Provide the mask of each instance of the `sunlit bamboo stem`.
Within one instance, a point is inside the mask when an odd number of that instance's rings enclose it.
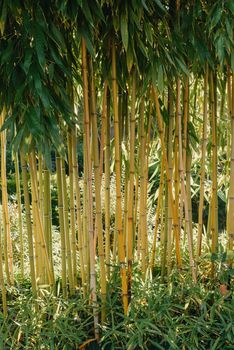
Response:
[[[204,200],[204,195],[205,177],[205,173],[206,153],[208,138],[207,139],[208,116],[207,110],[208,92],[208,67],[206,63],[206,67],[204,79],[204,89],[203,110],[203,126],[202,147],[201,163],[200,184],[200,197],[199,201],[198,222],[198,231],[197,252],[197,259],[201,254],[202,241],[203,227],[203,222]]]
[[[94,238],[93,215],[92,185],[92,173],[91,162],[90,139],[90,121],[89,106],[88,91],[89,93],[88,84],[88,76],[87,59],[87,55],[85,39],[82,37],[82,67],[83,87],[84,109],[84,123],[85,143],[85,147],[84,152],[86,153],[85,158],[86,162],[87,190],[87,215],[89,238],[89,249],[90,271],[90,281],[91,301],[93,306],[95,335],[98,337],[98,330],[97,326],[98,322],[98,315],[96,311],[97,296],[96,295],[96,284],[95,261],[95,253]]]
[[[118,112],[117,87],[116,64],[116,49],[114,43],[112,46],[112,88],[113,100],[114,122],[114,130],[115,140],[114,138],[115,146],[115,160],[116,182],[116,201],[117,205],[116,209],[117,221],[117,227],[116,227],[118,234],[118,250],[120,269],[121,273],[122,287],[122,294],[124,310],[124,313],[127,314],[128,304],[127,281],[126,274],[125,258],[124,245],[124,241],[122,223],[122,213],[121,196],[122,198],[121,191],[121,174],[120,163],[119,140],[119,123]]]

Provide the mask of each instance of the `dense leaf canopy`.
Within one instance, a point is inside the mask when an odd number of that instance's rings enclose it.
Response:
[[[14,145],[16,149],[26,140],[28,145],[35,144],[44,154],[55,148],[62,152],[62,126],[78,120],[72,110],[71,95],[68,90],[72,83],[76,81],[76,86],[82,85],[80,43],[81,36],[85,39],[88,50],[97,66],[96,74],[100,73],[100,81],[106,77],[111,77],[110,68],[110,44],[115,43],[118,53],[117,69],[119,85],[124,88],[128,74],[134,65],[143,79],[145,87],[152,82],[162,92],[164,81],[188,73],[188,69],[195,74],[202,74],[206,60],[211,67],[226,71],[227,64],[234,70],[234,5],[232,0],[205,1],[199,0],[181,1],[179,8],[176,1],[150,0],[133,0],[119,3],[114,1],[66,1],[62,0],[36,1],[2,0],[0,10],[0,27],[1,35],[0,42],[1,108],[6,104],[8,113],[4,126],[11,131]]]

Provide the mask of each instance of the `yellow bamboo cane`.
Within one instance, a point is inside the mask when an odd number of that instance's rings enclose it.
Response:
[[[66,244],[66,248],[67,268],[69,285],[70,293],[72,296],[74,293],[74,283],[73,276],[72,259],[71,254],[70,231],[68,213],[68,207],[67,188],[66,177],[65,166],[65,162],[63,158],[62,158],[61,162],[62,170],[62,185],[63,203],[63,207],[64,213],[63,211],[64,219],[64,228]]]
[[[228,207],[227,222],[228,244],[228,251],[229,249],[232,254],[233,252],[234,230],[234,73],[232,73],[232,86],[231,107],[231,167],[230,180],[230,184],[228,196]],[[233,259],[233,257],[229,257],[229,264],[232,265]]]
[[[79,255],[80,263],[81,275],[83,290],[84,294],[86,291],[86,278],[85,274],[84,257],[84,252],[83,233],[81,209],[80,189],[78,171],[78,164],[76,152],[76,141],[77,139],[76,134],[76,130],[72,130],[72,159],[74,178],[74,185],[75,183],[74,190],[75,188],[76,206],[77,215],[76,219],[77,221],[78,237],[78,243]]]
[[[122,285],[122,295],[124,310],[124,314],[127,315],[128,303],[127,285],[126,270],[125,262],[124,241],[122,223],[121,189],[121,174],[120,163],[119,140],[119,123],[118,112],[117,87],[116,64],[116,52],[115,43],[112,46],[112,88],[113,100],[114,122],[114,130],[115,140],[114,138],[115,146],[115,160],[116,182],[116,199],[117,207],[116,205],[117,227],[116,227],[118,234],[118,251],[120,268]]]
[[[6,130],[1,131],[1,171],[2,193],[2,199],[3,215],[5,230],[5,256],[6,262],[5,266],[7,265],[6,271],[9,284],[14,284],[13,261],[13,255],[12,242],[10,228],[10,223],[8,205],[7,181],[6,172]],[[4,106],[0,115],[0,129],[3,124],[5,119],[6,111],[5,106]]]
[[[162,197],[163,193],[164,179],[164,173],[165,167],[164,163],[165,163],[164,155],[162,155],[162,161],[160,175],[160,180],[158,198],[156,211],[155,220],[155,224],[153,240],[152,249],[151,262],[150,264],[152,271],[153,269],[155,265],[155,264],[156,244],[158,235],[159,223],[160,214],[161,208]]]
[[[177,100],[178,120],[179,150],[179,170],[181,182],[181,189],[182,199],[184,203],[185,218],[186,228],[188,240],[188,245],[190,264],[193,280],[196,284],[197,281],[196,270],[193,254],[192,239],[192,232],[189,230],[191,229],[190,222],[189,214],[188,201],[188,197],[186,191],[184,175],[182,147],[182,135],[181,120],[180,99],[180,82],[178,79],[177,86]]]
[[[3,269],[2,250],[2,233],[1,220],[1,216],[0,219],[0,282],[2,298],[2,303],[3,315],[5,319],[7,315],[7,308],[6,291],[4,277]]]
[[[53,280],[54,278],[53,257],[52,233],[51,222],[50,212],[51,206],[50,185],[50,172],[46,165],[44,160],[43,169],[44,167],[43,173],[44,171],[44,180],[43,203],[41,203],[41,205],[43,204],[43,218],[44,230],[46,245],[50,262],[52,270]]]
[[[42,257],[44,259],[45,263],[45,267],[47,274],[48,280],[50,285],[53,286],[54,282],[53,277],[52,270],[48,254],[48,251],[46,245],[44,234],[42,223],[41,215],[39,205],[39,201],[37,188],[35,163],[33,155],[32,156],[32,152],[29,156],[30,173],[31,179],[31,186],[32,192],[35,202],[35,218],[37,223],[37,227],[39,238],[41,243]]]
[[[57,178],[58,198],[58,202],[59,222],[60,229],[61,243],[61,249],[62,269],[62,287],[63,297],[66,298],[67,294],[67,288],[66,286],[67,282],[67,278],[66,257],[66,242],[65,238],[64,219],[63,203],[62,182],[62,172],[61,167],[62,169],[61,161],[61,157],[57,154],[56,161],[56,168]]]
[[[211,204],[212,202],[211,211],[211,217],[210,226],[212,242],[211,245],[211,252],[214,256],[218,251],[218,238],[217,215],[217,133],[216,129],[217,125],[216,112],[215,91],[214,84],[214,76],[212,70],[210,73],[210,93],[211,115],[212,137],[212,195]],[[212,260],[211,269],[211,275],[214,276],[215,268],[214,263]]]
[[[202,240],[203,226],[203,222],[204,200],[204,196],[205,174],[206,153],[207,145],[207,140],[208,142],[207,136],[208,118],[207,109],[208,91],[207,93],[208,83],[208,66],[206,63],[206,67],[204,79],[204,84],[203,117],[203,126],[202,147],[201,164],[200,185],[200,193],[199,206],[198,227],[198,231],[197,252],[197,259],[201,254]]]
[[[135,155],[135,115],[136,93],[136,73],[137,72],[133,71],[132,76],[132,84],[131,105],[130,128],[130,165],[128,197],[128,214],[127,237],[127,247],[128,269],[128,287],[130,291],[131,286],[132,272],[133,248],[133,229],[134,231],[133,222],[133,217],[134,187],[135,163],[134,165]]]
[[[180,246],[179,227],[179,222],[175,204],[174,205],[174,200],[172,188],[172,184],[170,175],[166,153],[166,149],[164,140],[163,135],[163,130],[162,119],[159,105],[158,96],[155,88],[153,88],[153,95],[155,103],[157,115],[158,125],[160,138],[161,142],[162,150],[165,155],[165,165],[166,175],[167,179],[168,191],[170,194],[171,203],[173,220],[174,231],[175,241],[176,255],[178,268],[182,268],[182,262]]]
[[[100,264],[100,280],[101,288],[102,310],[102,322],[104,322],[106,315],[106,277],[105,260],[105,256],[103,242],[102,212],[101,199],[101,186],[100,169],[98,149],[98,131],[97,126],[96,105],[95,86],[93,69],[92,65],[92,61],[90,60],[91,85],[91,108],[92,130],[93,135],[94,155],[94,177],[95,193],[96,215],[97,230],[98,242],[98,253]]]
[[[168,102],[169,116],[168,137],[168,147],[167,151],[168,159],[168,165],[170,177],[172,180],[173,176],[173,134],[174,120],[174,116],[173,91],[171,87],[168,87]],[[169,191],[168,193],[168,214],[167,235],[168,235],[167,240],[167,270],[168,276],[170,276],[172,267],[172,213],[172,208],[171,206],[172,200],[170,197],[171,193]]]
[[[26,222],[28,241],[29,258],[30,270],[31,279],[32,291],[35,298],[37,297],[37,286],[36,281],[35,266],[34,259],[33,238],[33,233],[32,231],[31,220],[30,203],[28,185],[27,170],[27,166],[24,153],[21,149],[20,154],[20,156],[22,172],[23,188],[24,196],[24,203],[26,215]]]
[[[92,188],[92,174],[91,163],[90,140],[90,123],[89,106],[88,91],[89,93],[88,84],[88,76],[87,59],[87,55],[85,39],[82,37],[82,65],[83,87],[84,109],[84,121],[85,145],[85,153],[87,184],[87,212],[89,239],[89,248],[90,270],[90,281],[91,299],[93,307],[94,317],[94,323],[95,335],[98,339],[98,334],[99,334],[97,325],[98,323],[98,315],[96,311],[97,296],[96,295],[96,284],[95,261],[95,252],[94,239],[93,216],[93,211]]]
[[[23,278],[24,276],[24,250],[23,231],[22,212],[21,197],[20,180],[19,169],[18,156],[18,152],[14,152],[13,158],[14,158],[15,171],[16,187],[17,199],[18,219],[19,228],[20,244],[20,264],[21,274]]]
[[[67,135],[68,143],[68,154],[69,176],[69,182],[70,204],[70,216],[71,238],[71,247],[72,263],[73,279],[74,287],[76,287],[77,283],[77,268],[76,247],[76,242],[75,221],[75,207],[74,186],[74,171],[72,155],[72,133],[70,129]]]
[[[105,207],[105,255],[107,267],[107,277],[110,278],[110,248],[111,250],[110,241],[110,93],[108,90],[107,99],[107,109],[106,113],[107,113],[105,121],[105,148],[104,146],[105,154]]]

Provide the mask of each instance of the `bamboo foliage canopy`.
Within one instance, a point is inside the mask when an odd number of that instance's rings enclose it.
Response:
[[[7,115],[4,126],[11,131],[15,149],[26,139],[40,147],[45,154],[53,147],[62,151],[62,134],[60,128],[60,119],[69,124],[73,118],[67,87],[72,82],[82,86],[80,53],[81,47],[81,37],[85,38],[87,48],[97,64],[97,73],[103,78],[111,79],[110,47],[113,41],[118,51],[117,73],[120,86],[124,85],[130,71],[134,65],[140,76],[144,77],[144,89],[151,83],[162,90],[165,81],[182,74],[188,74],[188,70],[201,75],[207,60],[212,69],[218,67],[224,71],[228,65],[234,69],[233,38],[233,1],[182,1],[177,14],[174,1],[129,1],[121,4],[111,1],[36,1],[11,1],[3,0],[1,4],[0,21],[1,36],[0,47],[1,104],[7,106]],[[17,135],[13,136],[14,124],[17,125]]]

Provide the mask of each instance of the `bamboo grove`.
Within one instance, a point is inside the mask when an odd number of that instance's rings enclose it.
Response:
[[[14,251],[8,202],[6,150],[11,148],[15,171],[20,255],[19,275],[26,276],[25,255],[27,250],[30,271],[31,287],[36,301],[42,286],[54,292],[57,278],[61,278],[62,294],[65,299],[79,291],[89,296],[93,311],[95,332],[98,337],[98,323],[105,321],[107,310],[106,303],[108,284],[116,265],[119,270],[123,312],[127,314],[131,299],[131,288],[136,267],[145,281],[158,266],[163,280],[168,280],[175,270],[182,271],[187,268],[195,284],[199,276],[199,266],[204,251],[211,253],[209,277],[217,277],[215,258],[219,251],[218,200],[219,189],[224,185],[218,179],[223,170],[226,175],[227,203],[226,228],[228,264],[232,266],[234,230],[234,6],[233,0],[219,1],[169,1],[157,0],[117,2],[111,1],[19,1],[1,0],[0,4],[1,152],[0,278],[2,309],[7,316],[6,286],[14,285],[15,275]],[[56,202],[59,224],[61,277],[55,275],[54,264],[51,187],[51,178],[56,178]],[[194,220],[192,200],[192,172],[195,156],[199,161],[199,202],[197,206],[198,218]],[[149,205],[152,193],[149,169],[153,159],[158,161],[158,182],[154,192],[153,206]],[[153,207],[155,221],[151,229],[147,215]],[[208,220],[204,220],[205,199],[209,202]],[[219,156],[221,148],[225,155],[225,170]],[[115,207],[115,218],[110,215],[111,202]],[[101,308],[101,320],[97,310],[98,303]],[[84,162],[79,170],[80,156]]]

